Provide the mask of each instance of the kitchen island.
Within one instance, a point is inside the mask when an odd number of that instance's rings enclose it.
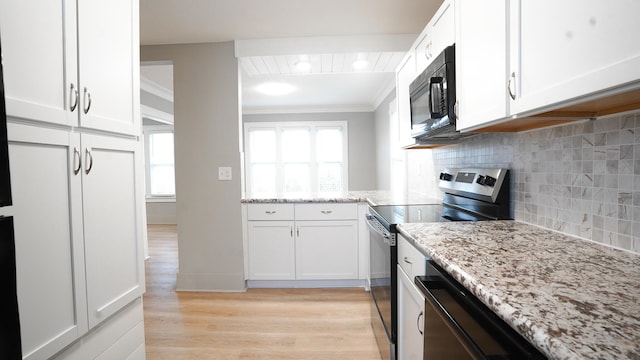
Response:
[[[640,255],[615,249],[593,242],[569,236],[516,221],[490,221],[485,222],[415,223],[399,225],[399,229],[418,249],[431,258],[498,315],[550,358],[555,359],[640,359]]]

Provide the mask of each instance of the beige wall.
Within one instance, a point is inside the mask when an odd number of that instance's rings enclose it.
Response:
[[[240,198],[241,194],[239,140],[239,91],[238,66],[233,42],[177,45],[141,46],[141,61],[171,61],[174,67],[175,162],[176,176],[176,204],[179,246],[179,270],[177,281],[177,290],[220,291],[241,291],[245,289],[241,224]],[[217,170],[219,166],[232,166],[233,181],[217,181]]]

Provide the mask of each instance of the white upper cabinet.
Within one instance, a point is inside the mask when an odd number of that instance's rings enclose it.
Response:
[[[632,0],[609,2],[570,0],[559,2],[550,0],[534,1],[516,1],[496,0],[466,1],[458,0],[456,4],[456,56],[458,115],[457,124],[458,130],[479,130],[496,124],[495,131],[515,131],[553,124],[560,120],[571,120],[604,115],[637,108],[637,95],[640,88],[640,41],[634,41],[634,35],[640,33],[640,24],[635,17],[640,11],[640,2]],[[617,98],[613,97],[624,93],[628,94]]]
[[[137,1],[119,0],[99,2],[83,0],[75,1],[64,0],[52,1],[36,0],[22,1],[0,0],[0,31],[2,45],[7,111],[9,116],[70,126],[77,126],[132,135],[139,133],[139,120],[134,111],[139,100],[138,92],[139,36],[137,26],[138,6]]]
[[[415,79],[416,73],[416,67],[415,56],[413,52],[409,52],[402,61],[397,70],[396,75],[396,100],[398,109],[397,113],[398,119],[398,142],[401,147],[412,145],[416,142],[411,135],[411,115],[409,89],[410,83]]]
[[[24,1],[0,0],[0,32],[2,47],[2,59],[4,70],[5,91],[7,112],[9,116],[72,126],[77,124],[78,118],[77,111],[71,112],[77,86],[77,71],[76,28],[75,24],[76,14],[75,2],[67,0],[48,1],[36,0]],[[74,91],[69,87],[74,83]]]
[[[511,48],[510,74],[515,74],[515,99],[512,113],[522,113],[621,86],[640,79],[640,41],[636,38],[640,32],[640,23],[637,16],[640,12],[640,2],[635,0],[621,0],[612,2],[571,0],[562,1],[543,0],[513,2],[510,28],[512,32],[520,30],[520,34],[511,38]]]
[[[463,129],[483,123],[489,119],[500,119],[508,116],[509,102],[507,90],[507,4],[506,0],[494,0],[492,1],[459,1],[456,5],[456,69],[457,125],[458,129]]]
[[[78,22],[79,76],[80,83],[79,92],[81,117],[80,126],[121,133],[134,134],[139,133],[139,119],[134,113],[135,103],[139,102],[138,85],[139,42],[138,31],[134,26],[137,22],[138,11],[137,1],[125,0],[98,1],[78,0]]]
[[[431,62],[438,55],[448,46],[454,44],[455,40],[455,25],[454,4],[454,0],[446,0],[441,6],[429,22],[419,37],[414,48],[416,60],[416,72],[420,74]]]

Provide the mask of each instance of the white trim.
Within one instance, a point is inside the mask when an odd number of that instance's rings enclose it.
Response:
[[[352,280],[247,280],[247,288],[337,288],[354,287],[363,288],[363,291],[366,290],[366,279],[354,279]]]
[[[239,40],[235,40],[235,54],[236,58],[255,56],[282,55],[337,53],[369,52],[408,51],[417,38],[419,34],[394,34],[390,35],[366,35],[344,36],[323,36],[282,38]]]
[[[256,115],[257,114],[279,114],[302,113],[327,113],[350,112],[374,112],[377,106],[375,107],[371,105],[339,105],[335,106],[327,105],[328,106],[316,107],[297,106],[283,107],[246,107],[242,109],[242,114]]]
[[[174,94],[172,89],[168,89],[165,87],[143,76],[140,76],[140,90],[142,90],[162,98],[171,102],[175,101],[174,100]]]
[[[174,125],[174,115],[142,104],[140,105],[141,115],[143,119],[145,118],[150,119],[157,122],[163,123],[169,125]]]
[[[374,111],[380,106],[387,97],[388,96],[393,92],[394,92],[396,85],[396,80],[394,75],[385,85],[386,86],[382,87],[375,97],[373,104]]]

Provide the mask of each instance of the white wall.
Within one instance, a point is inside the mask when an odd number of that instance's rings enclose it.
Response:
[[[376,134],[375,133],[376,143],[377,183],[377,190],[391,190],[391,175],[390,138],[390,126],[389,107],[391,103],[395,98],[395,88],[377,108],[374,114]]]
[[[241,213],[240,200],[241,194],[239,141],[240,141],[239,125],[240,119],[238,65],[233,42],[177,45],[141,46],[141,61],[171,61],[174,66],[175,163],[176,173],[176,203],[179,249],[179,270],[177,281],[177,290],[216,291],[241,291],[245,289],[241,224]],[[230,166],[233,170],[233,181],[217,181],[217,170],[218,166]]]
[[[376,139],[374,114],[371,112],[341,112],[336,113],[266,114],[249,114],[243,115],[243,122],[264,122],[287,121],[348,121],[348,126],[349,156],[348,160],[349,172],[349,190],[373,190],[377,189],[376,177]]]

